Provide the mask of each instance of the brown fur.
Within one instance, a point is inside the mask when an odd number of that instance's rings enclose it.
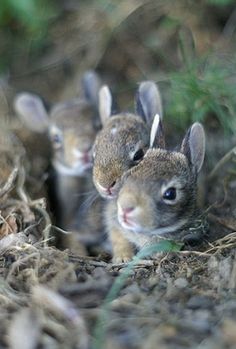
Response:
[[[181,219],[187,221],[180,228],[189,224],[194,213],[196,196],[196,180],[192,174],[185,156],[175,152],[171,153],[164,150],[157,149],[155,150],[149,150],[146,154],[145,158],[136,166],[126,173],[124,177],[124,183],[120,191],[117,201],[113,201],[109,203],[110,207],[106,215],[109,222],[107,226],[111,236],[117,236],[113,233],[119,230],[119,234],[123,233],[123,237],[140,248],[153,242],[158,241],[159,237],[181,238],[181,234],[176,234],[176,231],[159,235],[151,234],[157,229],[165,226],[169,223],[174,226],[178,221],[178,211],[182,213]],[[183,213],[181,207],[183,200],[177,206],[165,208],[159,212],[156,206],[156,201],[161,201],[161,186],[173,180],[181,186],[183,186],[187,196],[186,208]],[[117,218],[119,210],[119,206],[130,207],[137,207],[135,219],[141,230],[137,232],[122,228]],[[114,260],[121,260],[127,253],[127,249],[121,250],[125,242],[120,243],[120,239],[112,239],[113,246]]]
[[[123,174],[142,160],[142,156],[137,158],[135,156],[140,150],[144,155],[149,146],[149,141],[150,125],[156,113],[162,117],[162,108],[159,90],[154,82],[147,81],[140,84],[137,95],[136,102],[136,107],[137,115],[128,113],[123,113],[115,115],[111,115],[111,103],[112,99],[108,87],[104,86],[99,92],[100,102],[100,111],[103,128],[97,135],[94,147],[94,156],[93,179],[95,185],[100,194],[106,198],[113,199],[116,197],[121,187]],[[131,258],[133,252],[129,243],[122,236],[121,231],[121,227],[116,223],[114,215],[116,215],[116,201],[111,201],[105,209],[105,222],[113,247],[113,261],[126,261]]]
[[[90,151],[90,153],[98,130],[95,127],[94,114],[93,110],[86,101],[81,100],[77,100],[61,103],[55,107],[50,114],[50,120],[49,133],[53,145],[54,129],[58,129],[63,140],[63,147],[58,149],[54,146],[53,153],[53,158],[66,166],[71,167],[75,166],[78,159],[74,151],[78,150],[81,152]]]
[[[91,170],[92,166],[92,148],[100,122],[98,116],[97,101],[97,96],[100,85],[99,79],[94,72],[87,72],[84,76],[84,82],[83,84],[85,97],[81,99],[77,98],[73,100],[56,104],[49,113],[47,111],[41,99],[36,95],[28,93],[21,93],[15,99],[14,106],[22,121],[32,130],[36,132],[43,132],[48,131],[52,150],[52,162],[54,174],[50,185],[54,187],[54,192],[57,216],[57,224],[63,229],[77,232],[77,236],[85,242],[88,234],[88,243],[95,242],[100,238],[98,233],[102,232],[101,205],[96,205],[91,207],[81,208],[91,194],[96,196],[94,189]],[[95,216],[95,221],[93,225],[91,216]],[[94,229],[94,238],[91,239],[91,233]],[[92,208],[96,206],[96,213]],[[87,230],[83,228],[86,226]]]
[[[105,212],[105,220],[106,228],[109,233],[109,237],[112,245],[113,251],[113,262],[116,263],[126,262],[130,260],[132,258],[133,254],[133,249],[132,245],[127,239],[124,235],[121,227],[118,223],[117,225],[117,221],[115,218],[117,213],[116,212],[116,201],[111,201],[107,204]]]
[[[148,148],[149,140],[149,131],[147,126],[141,118],[133,114],[127,114],[123,113],[110,118],[103,129],[97,135],[94,148],[95,155],[93,171],[93,177],[95,186],[97,186],[98,181],[103,187],[109,187],[116,180],[118,188],[120,180],[124,172],[132,166],[132,162],[130,158],[129,153],[134,150],[136,145],[139,144],[141,149],[142,147],[145,152]],[[112,134],[112,130],[116,129],[116,133]]]
[[[83,209],[83,204],[89,196],[94,191],[91,170],[87,170],[79,175],[64,175],[57,172],[56,180],[57,186],[57,195],[60,205],[59,209],[60,213],[60,224],[63,229],[74,231],[81,240],[87,244],[98,242],[102,239],[102,201],[97,199],[97,203],[87,209]],[[63,143],[63,147],[58,149],[54,149],[54,159],[69,168],[73,168],[78,161],[76,150],[78,150],[82,153],[89,150],[91,156],[92,148],[95,138],[97,130],[95,126],[94,111],[89,104],[84,101],[75,100],[73,102],[61,104],[53,109],[51,115],[51,126],[49,130],[56,126],[62,133]],[[68,242],[71,248],[75,245],[75,241],[74,236],[64,238],[65,246]]]
[[[109,225],[112,229],[110,235],[114,231],[119,230],[129,242],[135,244],[138,248],[158,242],[162,238],[168,238],[176,240],[183,240],[189,233],[188,229],[196,215],[197,181],[197,174],[202,165],[205,151],[205,141],[203,127],[196,122],[190,129],[184,139],[186,146],[181,152],[169,151],[162,149],[149,149],[140,163],[125,173],[123,177],[123,184],[116,201],[111,202],[110,207],[111,214]],[[164,195],[170,188],[174,188],[177,196],[169,200]],[[120,247],[116,245],[121,242],[112,240],[114,244],[113,249],[123,254],[122,249],[123,241]],[[119,260],[119,255],[115,254],[114,258]],[[191,147],[194,143],[195,148]]]

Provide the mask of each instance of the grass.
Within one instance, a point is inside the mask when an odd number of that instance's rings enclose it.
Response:
[[[59,12],[59,8],[54,0],[47,1],[45,0],[2,0],[0,3],[0,40],[1,44],[0,48],[3,53],[0,58],[0,73],[9,69],[14,62],[15,58],[19,56],[19,54],[33,53],[36,55],[48,42],[48,29],[51,20],[57,16]]]
[[[205,122],[208,117],[214,115],[218,120],[221,125],[226,132],[235,133],[236,129],[235,114],[236,116],[236,92],[233,86],[231,67],[225,67],[219,62],[213,62],[209,60],[204,61],[200,60],[196,61],[189,67],[185,68],[181,71],[170,74],[170,80],[169,103],[167,113],[173,117],[183,129],[188,124],[196,121]]]
[[[211,5],[220,6],[224,6],[231,5],[231,4],[233,5],[234,4],[234,0],[207,0],[206,2]]]

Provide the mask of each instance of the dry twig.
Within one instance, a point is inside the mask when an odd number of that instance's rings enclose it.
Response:
[[[1,198],[12,190],[14,186],[15,182],[16,179],[19,171],[19,168],[17,167],[15,167],[10,174],[6,182],[2,188],[0,188],[0,198]]]
[[[223,156],[210,173],[207,178],[208,181],[211,181],[217,174],[222,167],[223,166],[228,162],[232,160],[236,155],[236,147],[232,148],[227,154]]]

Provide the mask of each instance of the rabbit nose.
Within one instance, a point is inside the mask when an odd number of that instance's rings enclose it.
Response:
[[[113,196],[115,191],[114,186],[115,188],[116,181],[112,182],[109,186],[105,186],[105,187],[101,185],[101,184],[97,182],[97,186],[100,192],[104,194],[107,197],[111,197]]]
[[[131,218],[132,220],[132,212],[134,211],[134,207],[127,207],[125,208],[121,208],[123,220],[124,222],[129,223],[129,219]]]
[[[134,209],[134,207],[125,207],[127,208],[122,208],[122,211],[125,216],[132,212]]]
[[[119,200],[117,205],[118,207],[118,219],[119,223],[123,226],[127,227],[125,228],[134,226],[136,223],[136,206],[132,206],[127,203],[124,202],[120,203]]]
[[[113,181],[109,187],[108,186],[106,190],[109,195],[112,195],[113,194],[112,187],[113,189],[116,183],[116,181]]]
[[[120,210],[118,207],[118,211],[120,211],[120,215],[122,216],[124,221],[127,222],[128,222],[129,218],[133,217],[132,216],[132,212],[134,211],[135,207],[130,207],[132,206],[126,207],[124,207],[120,206]]]

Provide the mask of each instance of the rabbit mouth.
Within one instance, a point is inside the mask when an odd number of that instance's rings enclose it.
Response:
[[[77,161],[78,162],[86,164],[88,163],[92,163],[93,161],[92,150],[90,149],[82,151],[77,149],[73,149],[72,152],[72,153]]]
[[[119,223],[122,227],[122,228],[138,233],[140,233],[142,230],[141,226],[136,223],[135,221],[128,217],[124,215],[120,214],[118,214],[118,219]]]
[[[111,194],[101,193],[100,191],[100,195],[105,199],[111,200],[116,198],[118,196],[115,194]]]
[[[186,225],[187,221],[187,219],[183,219],[181,220],[177,223],[169,226],[161,227],[154,229],[150,227],[143,227],[135,221],[129,217],[125,216],[121,214],[118,214],[118,221],[121,226],[125,229],[133,232],[134,233],[141,234],[145,234],[145,236],[150,236],[148,237],[153,238],[159,236],[163,236],[176,233],[181,228]]]
[[[95,182],[96,187],[98,191],[103,198],[111,200],[111,199],[115,199],[117,197],[118,191],[116,189],[112,188],[108,188],[104,187],[97,182]]]

